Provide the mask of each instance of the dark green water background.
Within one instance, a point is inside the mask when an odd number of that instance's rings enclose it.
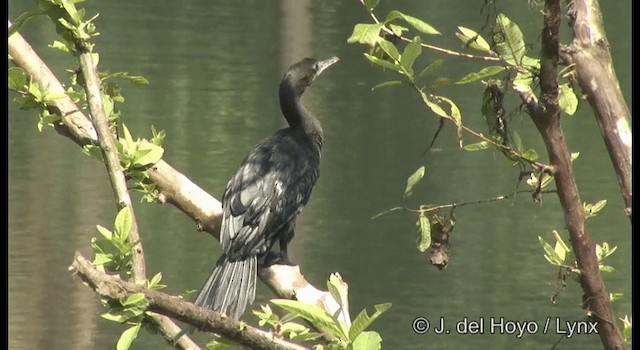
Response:
[[[384,349],[548,349],[564,336],[555,334],[555,321],[576,321],[584,318],[579,285],[571,283],[554,306],[548,300],[555,290],[556,270],[545,261],[537,236],[550,240],[553,228],[563,233],[563,218],[556,196],[547,194],[541,207],[524,194],[516,200],[459,208],[450,267],[438,272],[415,247],[415,216],[399,212],[371,221],[372,215],[394,206],[476,200],[511,192],[518,174],[497,152],[468,153],[457,149],[453,131],[443,131],[436,145],[438,151],[422,155],[438,124],[406,87],[371,91],[371,86],[396,76],[369,66],[362,56],[362,48],[345,43],[355,23],[368,21],[359,1],[91,1],[86,4],[90,13],[100,12],[97,23],[101,36],[96,40],[101,69],[143,75],[152,83],[143,89],[124,85],[123,119],[135,135],[150,137],[150,124],[167,132],[164,159],[218,198],[243,156],[257,141],[284,125],[277,101],[277,86],[285,67],[305,56],[327,57],[338,54],[342,61],[319,79],[304,100],[323,122],[326,140],[320,179],[300,220],[290,253],[311,283],[322,287],[331,272],[338,271],[349,284],[352,315],[375,303],[390,302],[394,305],[373,327],[382,334]],[[9,349],[112,349],[123,327],[98,318],[102,308],[98,298],[67,271],[76,249],[88,256],[90,238],[96,236],[95,224],[111,227],[115,213],[111,189],[102,164],[83,155],[75,144],[49,130],[38,134],[35,113],[21,111],[9,103]],[[631,229],[622,212],[622,202],[617,182],[590,108],[582,102],[576,115],[564,119],[566,137],[572,151],[581,151],[575,167],[583,201],[609,200],[602,214],[588,222],[595,241],[619,246],[608,262],[617,269],[604,277],[610,291],[626,294],[615,306],[619,316],[631,313]],[[136,205],[150,275],[161,270],[170,293],[200,288],[219,252],[218,242],[196,231],[194,223],[172,206]],[[396,8],[427,20],[445,35],[429,38],[434,45],[462,49],[454,34],[457,24],[479,29],[485,21],[479,10],[483,1],[383,1],[382,10]],[[601,1],[617,74],[628,103],[631,90],[631,1]],[[491,317],[520,322],[533,321],[541,328],[549,317],[553,323],[550,332],[517,337],[511,334],[461,335],[452,327],[465,317],[489,324]],[[76,64],[72,59],[45,46],[55,38],[53,26],[44,17],[29,24],[22,32],[60,77]],[[499,8],[520,25],[536,56],[539,43],[540,10],[517,2],[503,1]],[[484,131],[480,110],[482,87],[478,85],[442,89],[441,93],[454,99],[471,126]],[[512,121],[528,147],[536,148],[546,162],[544,147],[527,115],[516,115]],[[436,323],[442,316],[453,331],[449,335],[415,334],[410,325],[420,315]],[[581,335],[560,341],[558,349],[601,349],[597,335]],[[424,163],[428,173],[411,198],[402,200],[406,177]],[[456,78],[480,64],[448,58],[441,75]],[[167,348],[160,337],[141,332],[134,349]],[[10,19],[34,6],[31,2],[9,0]],[[425,50],[417,63],[421,67],[442,56]],[[256,303],[265,303],[273,295],[260,283]],[[510,96],[508,110],[516,110],[518,101]],[[243,319],[256,323],[248,312]]]

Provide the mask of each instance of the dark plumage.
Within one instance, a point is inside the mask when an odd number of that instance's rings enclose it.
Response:
[[[296,218],[308,201],[313,187],[318,178],[320,157],[323,140],[323,132],[319,121],[299,101],[305,90],[323,70],[339,60],[336,56],[323,61],[307,58],[291,66],[285,74],[279,88],[281,110],[289,125],[260,142],[251,150],[229,182],[223,196],[223,218],[220,237],[223,252],[195,301],[197,305],[224,313],[238,320],[255,298],[258,259],[266,255],[275,243],[279,241],[281,262],[290,264],[287,254],[287,244],[293,239]]]

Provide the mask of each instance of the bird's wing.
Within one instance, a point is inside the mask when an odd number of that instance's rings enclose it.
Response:
[[[232,259],[265,253],[278,240],[275,236],[283,226],[293,220],[307,202],[313,186],[318,178],[318,169],[319,157],[301,157],[298,148],[288,143],[269,142],[267,146],[264,142],[254,148],[229,182],[223,198],[223,220],[221,230],[221,242],[225,253]]]

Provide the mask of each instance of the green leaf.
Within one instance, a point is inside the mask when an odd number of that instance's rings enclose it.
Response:
[[[98,232],[104,237],[108,240],[111,240],[112,238],[112,232],[106,228],[100,225],[96,225]]]
[[[492,53],[489,45],[486,40],[475,31],[471,29],[465,27],[459,26],[458,29],[460,31],[455,33],[458,38],[467,46],[482,52]]]
[[[163,273],[159,272],[152,277],[152,278],[148,283],[149,287],[154,289],[156,289],[152,287],[159,285],[160,282],[162,278],[162,274]]]
[[[124,123],[122,125],[125,143],[124,144],[124,150],[126,154],[131,154],[135,148],[135,143],[128,129]]]
[[[106,313],[103,313],[99,316],[104,319],[115,322],[122,323],[126,322],[129,318],[129,317],[122,314],[113,314],[111,313],[112,310]]]
[[[558,266],[562,266],[564,262],[564,260],[560,258],[560,257],[555,251],[553,247],[545,241],[542,237],[538,236],[540,244],[541,244],[545,252],[544,256],[547,261],[552,264]]]
[[[382,39],[379,34],[381,29],[383,25],[382,23],[378,23],[374,24],[355,24],[353,32],[347,40],[347,43],[356,43],[365,44],[374,47],[377,42]]]
[[[417,183],[424,177],[426,169],[425,166],[422,166],[416,170],[407,180],[406,189],[405,187],[404,196],[405,198],[411,196],[413,192],[413,190]]]
[[[436,96],[440,103],[441,102],[443,101],[450,105],[450,115],[447,116],[452,119],[456,122],[457,126],[461,124],[461,113],[459,109],[455,103],[451,100],[445,97],[441,96]]]
[[[378,43],[379,45],[387,55],[395,61],[399,61],[400,59],[400,54],[394,44],[384,39],[381,39]]]
[[[424,252],[430,247],[432,238],[431,235],[431,226],[430,222],[429,217],[424,214],[425,213],[420,213],[419,218],[419,228],[418,232],[419,234],[418,238],[417,247],[420,252]]]
[[[234,349],[234,345],[233,343],[222,338],[217,339],[206,344],[206,349],[209,350],[227,350]]]
[[[310,322],[314,325],[319,327],[323,330],[325,330],[335,337],[348,342],[348,335],[344,325],[327,314],[324,310],[317,306],[313,305],[307,305],[295,300],[277,299],[272,299],[272,303],[287,311],[296,313],[302,318]]]
[[[491,146],[490,145],[487,141],[482,141],[480,142],[466,145],[462,148],[468,151],[475,151],[487,149]]]
[[[391,307],[392,303],[385,303],[383,304],[378,304],[374,306],[375,310],[373,314],[369,316],[366,309],[362,310],[354,320],[349,331],[349,339],[353,341],[379,317]]]
[[[374,331],[369,331],[365,332],[362,332],[354,341],[352,345],[352,350],[377,350],[381,349],[382,339],[378,333]]]
[[[522,65],[522,60],[526,52],[525,42],[524,41],[522,32],[516,23],[511,21],[505,14],[499,14],[496,18],[496,27],[498,31],[494,35],[494,41],[496,45],[496,50],[499,56],[508,64],[512,66],[518,66]]]
[[[442,67],[445,61],[442,59],[437,59],[430,64],[418,75],[416,79],[419,79],[428,75],[436,71]]]
[[[512,83],[513,86],[516,91],[529,91],[534,84],[534,79],[535,77],[532,73],[528,72],[523,73],[521,72],[517,72],[515,77]]]
[[[576,160],[579,157],[580,153],[581,152],[572,152],[571,155],[571,160],[572,162]]]
[[[392,63],[374,56],[364,53],[364,55],[368,60],[377,65],[383,68],[391,69],[400,73],[403,73],[400,65],[396,63]]]
[[[415,17],[403,14],[402,12],[396,10],[392,10],[387,16],[385,23],[387,23],[396,19],[401,18],[417,30],[426,34],[433,35],[441,35],[441,33],[433,27],[427,23]]]
[[[133,306],[138,307],[144,309],[148,306],[149,302],[148,301],[143,293],[136,293],[129,295],[126,299],[122,300],[121,299],[121,304],[126,307],[131,307]]]
[[[139,144],[136,152],[134,155],[134,159],[132,165],[136,167],[144,167],[155,164],[162,158],[164,150],[163,148],[152,143],[146,140],[142,140]]]
[[[408,28],[399,25],[391,24],[387,24],[387,26],[394,34],[395,35],[399,37],[402,36],[402,33],[409,30]]]
[[[136,338],[141,327],[140,322],[132,327],[123,332],[118,341],[116,346],[116,350],[128,350],[133,342]]]
[[[395,80],[391,81],[388,81],[380,83],[371,88],[372,91],[376,89],[385,87],[396,86],[401,85],[403,82],[399,80]]]
[[[52,44],[49,45],[49,47],[59,50],[63,52],[70,53],[71,51],[71,50],[67,44],[57,40],[54,40]]]
[[[93,264],[98,266],[108,264],[110,264],[113,260],[112,256],[108,254],[102,253],[96,253],[94,257]]]
[[[566,114],[570,115],[574,115],[577,109],[578,105],[578,100],[572,88],[568,83],[564,83],[559,86],[559,100],[558,102],[560,107]]]
[[[128,206],[124,206],[118,213],[115,220],[114,225],[114,234],[119,237],[122,242],[128,238],[132,225],[132,217],[130,209]]]
[[[327,286],[328,290],[336,302],[338,302],[341,308],[344,308],[348,295],[348,287],[339,274],[335,273],[332,273],[329,278],[327,282]]]
[[[454,83],[459,85],[463,84],[466,84],[487,78],[502,72],[505,71],[505,68],[501,66],[492,66],[484,68],[478,72],[469,73],[459,80]]]
[[[625,315],[625,317],[619,319],[622,321],[623,325],[623,334],[625,338],[628,342],[631,338],[632,334],[632,323],[631,319],[629,319],[628,315]]]
[[[401,56],[400,63],[410,75],[413,75],[413,65],[418,56],[421,54],[421,39],[419,36],[415,36],[411,43],[406,46]]]
[[[379,1],[380,0],[364,0],[364,4],[369,11],[371,11],[378,5]]]
[[[26,86],[28,82],[26,73],[20,68],[16,67],[10,67],[8,71],[8,88],[15,91],[24,91]]]
[[[530,149],[522,153],[522,157],[530,161],[536,161],[539,157],[537,153],[534,149]]]

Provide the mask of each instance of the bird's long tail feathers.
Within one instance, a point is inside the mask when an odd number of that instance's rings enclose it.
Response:
[[[202,288],[195,302],[196,305],[223,313],[237,320],[244,312],[248,304],[253,303],[255,296],[257,269],[257,260],[256,256],[251,256],[245,260],[230,261],[224,253],[219,259],[208,279]]]

